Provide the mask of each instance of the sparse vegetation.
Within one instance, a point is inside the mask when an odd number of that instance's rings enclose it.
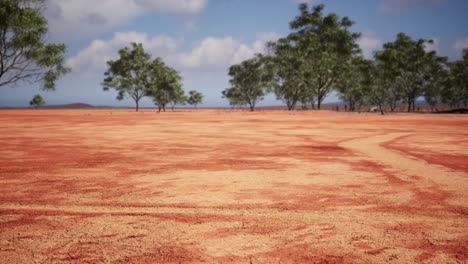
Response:
[[[197,106],[197,105],[202,103],[203,97],[204,97],[202,93],[198,92],[195,90],[191,90],[189,93],[189,98],[188,96],[187,103],[191,104],[189,105],[194,105],[195,109]]]
[[[270,78],[270,73],[267,69],[262,56],[258,55],[251,59],[243,61],[243,62],[237,65],[232,65],[229,69],[229,74],[231,78],[230,82],[232,87],[223,91],[223,96],[229,99],[231,105],[248,105],[251,111],[254,111],[256,104],[263,99],[267,91],[271,77]]]
[[[105,91],[113,88],[118,92],[117,99],[122,100],[126,95],[131,97],[135,102],[137,112],[139,109],[139,101],[145,96],[150,96],[158,107],[159,111],[165,111],[167,105],[172,102],[184,103],[184,93],[181,87],[181,78],[177,71],[165,65],[162,59],[158,58],[151,60],[151,55],[145,52],[142,43],[131,43],[131,49],[126,47],[119,50],[120,59],[113,61],[107,61],[109,67],[105,74],[105,78],[102,84]]]
[[[45,104],[45,102],[42,97],[38,94],[36,94],[30,102],[30,106],[36,108],[36,109],[41,106]]]
[[[346,102],[345,111],[357,111],[366,105],[370,108],[377,107],[382,115],[386,105],[394,112],[398,103],[407,103],[407,112],[416,111],[416,100],[422,96],[434,112],[440,102],[445,103],[453,108],[462,106],[466,108],[468,103],[468,49],[463,49],[463,59],[449,63],[447,57],[437,55],[436,51],[429,51],[425,48],[434,40],[421,39],[415,40],[403,33],[398,33],[395,41],[384,44],[382,50],[375,52],[373,61],[364,58],[356,41],[360,34],[348,30],[355,23],[346,17],[341,18],[335,14],[323,15],[324,5],[316,5],[309,10],[307,3],[299,4],[300,15],[290,22],[292,32],[286,37],[267,44],[269,55],[263,57],[259,55],[238,65],[232,65],[229,70],[233,87],[223,91],[223,98],[227,98],[231,105],[249,105],[252,112],[257,101],[261,100],[268,92],[273,91],[278,99],[285,103],[290,111],[300,102],[304,107],[309,102],[313,108],[320,109],[323,101],[333,90],[337,92],[340,99]],[[253,62],[257,62],[256,67],[245,70]],[[269,80],[264,79],[267,75]]]

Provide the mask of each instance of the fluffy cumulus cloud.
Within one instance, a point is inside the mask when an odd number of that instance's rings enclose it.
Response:
[[[372,32],[365,32],[357,41],[363,53],[364,57],[371,59],[373,56],[374,51],[378,50],[378,49],[382,48],[382,41],[378,38],[376,34]]]
[[[414,8],[423,7],[429,6],[447,1],[448,0],[380,0],[380,7],[379,5],[380,10],[388,12],[398,11],[402,11]]]
[[[101,0],[97,1],[93,0],[48,0],[45,13],[50,25],[50,31],[53,38],[61,38],[78,39],[95,35],[106,31],[116,26],[127,22],[133,18],[148,12],[155,12],[191,16],[200,13],[206,5],[208,0],[173,0],[169,1],[165,0]]]
[[[134,32],[119,32],[114,34],[113,38],[109,40],[95,40],[87,47],[79,52],[76,56],[72,57],[67,60],[67,66],[72,67],[74,73],[84,77],[92,77],[102,75],[106,69],[106,62],[109,60],[118,58],[118,50],[123,47],[128,46],[130,41],[139,43],[143,43],[144,49],[155,57],[174,52],[177,48],[180,42],[180,41],[164,35],[149,37],[146,33]]]
[[[182,67],[192,68],[203,67],[201,68],[212,67],[220,67],[238,63],[253,56],[256,53],[265,53],[265,46],[267,42],[276,40],[281,36],[277,33],[272,32],[268,33],[258,33],[256,40],[251,45],[244,43],[237,39],[230,37],[221,38],[209,37],[200,42],[190,51],[176,55],[176,64]]]
[[[261,53],[265,52],[265,44],[269,41],[278,39],[280,35],[276,33],[261,33],[257,35],[256,39],[252,44],[244,43],[237,39],[230,37],[219,38],[215,37],[208,37],[197,43],[189,51],[180,51],[182,40],[176,39],[163,35],[159,35],[151,37],[146,33],[134,32],[120,32],[114,34],[113,38],[109,40],[95,40],[88,46],[67,60],[67,65],[72,67],[74,74],[86,77],[95,77],[103,74],[106,69],[106,62],[111,59],[118,58],[118,49],[125,46],[129,46],[129,42],[143,43],[146,52],[151,53],[153,58],[157,57],[161,57],[171,66],[184,72],[195,70],[209,70],[221,69],[225,70],[229,65],[240,62],[251,57],[256,53]]]
[[[457,53],[457,56],[461,56],[462,52],[462,51],[464,48],[468,48],[468,37],[461,39],[456,41],[453,46]]]
[[[171,1],[163,0],[133,0],[136,4],[142,7],[173,14],[195,14],[201,12],[209,0],[169,0]]]

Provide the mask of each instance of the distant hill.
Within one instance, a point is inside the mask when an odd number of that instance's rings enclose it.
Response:
[[[85,109],[96,108],[93,106],[88,104],[82,103],[70,103],[72,104],[54,105],[48,105],[40,107],[42,109]]]

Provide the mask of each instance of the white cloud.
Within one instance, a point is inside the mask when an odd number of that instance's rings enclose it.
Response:
[[[231,37],[221,38],[212,37],[208,37],[196,45],[190,52],[178,54],[176,56],[176,63],[179,65],[190,68],[204,66],[211,66],[224,65],[230,63],[233,57],[238,56],[239,52],[245,52],[240,41]]]
[[[68,59],[66,65],[72,67],[73,72],[84,77],[92,77],[98,75],[102,75],[106,69],[108,60],[115,59],[118,57],[118,50],[126,46],[130,46],[130,42],[143,43],[146,52],[152,53],[153,58],[174,52],[177,48],[180,42],[180,41],[164,35],[155,36],[151,38],[145,33],[133,32],[119,32],[114,34],[114,37],[110,40],[93,40],[89,46],[82,50],[75,56]]]
[[[431,6],[432,5],[441,3],[446,1],[448,0],[380,0],[379,10],[387,12],[402,11],[414,8]]]
[[[251,44],[244,43],[239,40],[232,37],[216,38],[218,37],[208,37],[197,43],[188,51],[183,52],[179,50],[180,45],[182,41],[164,35],[160,35],[149,37],[146,33],[134,32],[120,32],[114,34],[113,38],[109,40],[93,40],[89,46],[82,50],[76,55],[67,60],[67,65],[72,67],[73,73],[85,77],[94,77],[102,75],[106,69],[106,61],[118,58],[118,50],[123,47],[128,46],[130,42],[143,43],[146,52],[151,53],[153,58],[158,57],[162,57],[168,65],[185,72],[195,70],[199,71],[219,69],[225,70],[232,64],[238,63],[253,56],[256,53],[260,53],[264,52],[264,46],[267,41],[275,40],[281,36],[274,32],[257,34],[256,40]]]
[[[175,14],[195,14],[201,12],[206,5],[209,0],[150,0],[134,0],[135,3],[145,8],[149,8],[155,10]]]
[[[433,42],[432,44],[428,43],[425,43],[425,47],[424,47],[426,52],[434,51],[438,53],[439,51],[439,42],[438,38],[432,38]]]
[[[256,53],[265,53],[265,44],[269,41],[278,39],[281,36],[273,31],[268,33],[258,33],[256,39],[252,45],[245,44],[238,40],[231,37],[219,38],[213,37],[209,37],[198,43],[190,52],[177,55],[176,63],[181,66],[190,68],[201,67],[207,67],[226,66],[238,63],[253,56]]]
[[[124,23],[136,17],[148,12],[155,12],[173,14],[179,15],[192,16],[201,12],[207,4],[208,0],[173,0],[169,1],[165,0],[101,0],[97,1],[93,0],[48,0],[45,13],[49,23],[51,36],[55,39],[61,39],[65,38],[75,40],[105,32],[114,27]]]
[[[378,38],[376,34],[372,32],[365,32],[357,41],[362,51],[365,58],[369,59],[373,58],[373,54],[374,52],[382,47],[382,40]]]
[[[458,40],[454,43],[453,47],[456,51],[457,52],[457,56],[461,56],[462,52],[462,51],[464,48],[468,48],[468,37],[464,37],[466,38]]]

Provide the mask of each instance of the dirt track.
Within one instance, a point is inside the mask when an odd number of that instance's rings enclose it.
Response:
[[[398,114],[386,116],[324,112],[227,112],[220,110],[201,110],[193,112],[135,113],[123,110],[0,110],[0,117],[0,249],[0,263],[415,263],[468,263],[468,115],[414,115]]]

